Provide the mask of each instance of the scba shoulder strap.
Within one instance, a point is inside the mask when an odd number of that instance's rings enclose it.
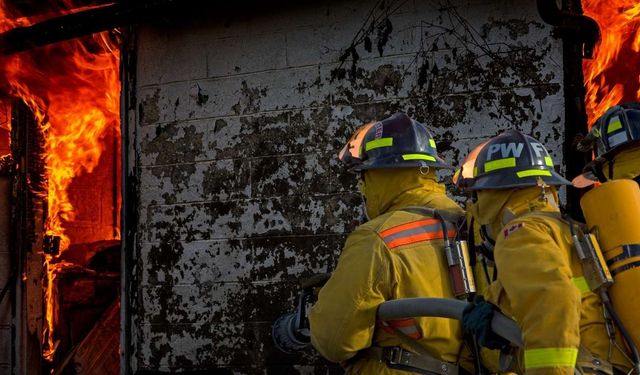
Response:
[[[465,214],[457,211],[449,210],[442,210],[420,206],[410,206],[400,209],[403,211],[417,214],[425,216],[432,218],[437,218],[439,217],[449,223],[457,225],[463,220],[465,219]]]

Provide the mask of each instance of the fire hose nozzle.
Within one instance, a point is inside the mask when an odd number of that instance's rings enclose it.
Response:
[[[303,350],[310,345],[310,330],[307,328],[300,328],[300,324],[297,312],[293,312],[289,313],[283,314],[277,318],[272,327],[272,336],[274,344],[280,350],[286,353],[292,353]]]
[[[275,346],[280,350],[286,353],[293,353],[307,348],[310,344],[310,328],[307,314],[311,306],[315,301],[314,288],[318,288],[323,286],[327,282],[331,275],[330,273],[323,273],[311,276],[311,277],[301,281],[301,290],[298,297],[298,302],[295,311],[282,314],[277,318],[272,327],[272,336]]]

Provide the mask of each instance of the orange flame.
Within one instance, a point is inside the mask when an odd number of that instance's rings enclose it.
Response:
[[[585,103],[590,126],[610,107],[626,102],[640,100],[640,3],[636,0],[583,0],[584,14],[596,20],[601,30],[602,38],[594,51],[594,59],[583,61],[583,68],[586,90]]]
[[[47,234],[61,236],[60,251],[65,251],[70,246],[70,239],[65,233],[65,224],[75,220],[75,211],[69,195],[69,188],[74,178],[86,173],[91,173],[98,163],[105,147],[113,147],[112,143],[104,146],[104,139],[111,134],[119,134],[119,51],[117,43],[110,33],[105,32],[86,38],[72,40],[3,58],[0,64],[0,71],[7,93],[22,99],[32,110],[44,136],[44,155],[47,185],[47,216],[45,228]],[[71,264],[60,262],[50,255],[45,255],[46,280],[45,285],[45,316],[46,322],[43,334],[43,358],[52,361],[57,345],[54,334],[59,314],[54,289],[58,272]],[[8,18],[4,2],[0,0],[0,32],[16,27],[30,25],[35,19],[22,18],[13,20]],[[63,6],[71,5],[65,0]],[[117,233],[118,227],[112,232]]]

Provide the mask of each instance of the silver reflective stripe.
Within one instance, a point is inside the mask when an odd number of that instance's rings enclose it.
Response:
[[[628,139],[627,135],[625,131],[622,131],[622,132],[609,136],[608,137],[609,146],[612,147],[616,146],[627,141]]]
[[[413,339],[419,338],[421,335],[419,330],[418,328],[415,324],[410,326],[404,327],[394,327],[395,329],[399,331]]]

